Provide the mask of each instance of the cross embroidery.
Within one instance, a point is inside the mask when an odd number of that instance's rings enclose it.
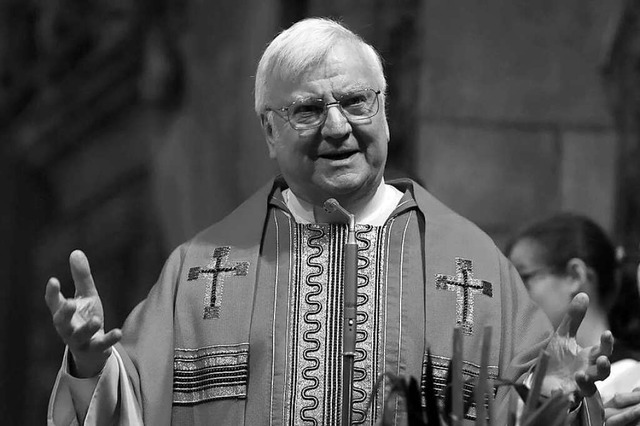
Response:
[[[188,274],[188,281],[197,280],[202,273],[208,275],[206,283],[206,289],[204,299],[204,306],[203,319],[210,319],[219,318],[224,281],[225,275],[240,276],[246,276],[250,262],[239,262],[227,263],[230,251],[230,247],[224,246],[215,249],[212,256],[212,261],[208,264],[206,268],[196,267],[190,268]]]
[[[483,294],[489,297],[493,295],[491,282],[473,278],[472,261],[456,257],[456,276],[451,276],[440,274],[436,274],[436,288],[442,290],[455,291],[457,296],[456,313],[456,324],[461,327],[464,334],[471,335],[473,331],[474,294]]]

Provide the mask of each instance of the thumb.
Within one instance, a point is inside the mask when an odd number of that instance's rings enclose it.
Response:
[[[576,294],[569,305],[567,312],[557,330],[558,335],[574,337],[583,320],[589,305],[589,298],[587,294],[583,292]]]
[[[91,273],[88,260],[85,254],[79,250],[74,250],[71,254],[69,259],[71,272],[75,287],[75,296],[86,297],[97,295],[97,292]]]

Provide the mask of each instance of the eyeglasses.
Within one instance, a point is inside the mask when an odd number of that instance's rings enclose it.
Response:
[[[365,120],[374,116],[378,113],[379,107],[378,95],[381,93],[380,90],[368,89],[354,91],[339,97],[335,102],[326,102],[322,99],[316,98],[309,98],[298,100],[286,107],[275,109],[267,108],[266,111],[272,111],[286,121],[296,130],[304,130],[316,128],[323,125],[326,120],[329,108],[333,106],[338,106],[349,122],[356,122]]]

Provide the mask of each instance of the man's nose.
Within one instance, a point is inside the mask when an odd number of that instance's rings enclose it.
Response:
[[[326,138],[339,138],[344,136],[351,131],[351,126],[338,103],[327,104],[327,116],[325,122],[322,127],[322,136]]]

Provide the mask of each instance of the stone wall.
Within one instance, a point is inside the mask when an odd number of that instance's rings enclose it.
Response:
[[[476,3],[437,0],[428,2],[421,20],[425,30],[424,66],[422,70],[420,135],[415,147],[418,160],[414,163],[416,172],[436,195],[460,213],[474,221],[501,243],[518,227],[528,221],[561,209],[586,213],[610,231],[614,226],[617,141],[603,86],[600,69],[621,2],[573,1],[558,2],[547,0],[537,2],[497,0]]]

